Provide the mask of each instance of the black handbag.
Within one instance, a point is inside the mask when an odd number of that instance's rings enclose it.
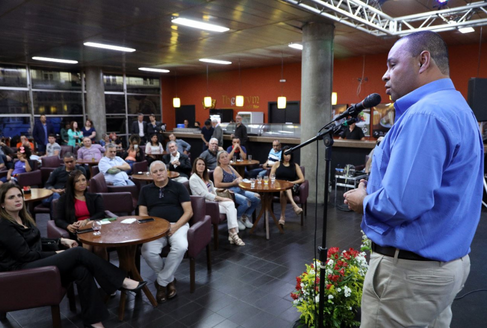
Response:
[[[294,196],[295,195],[299,194],[299,192],[300,184],[294,184],[292,188],[292,192]]]
[[[42,250],[45,251],[58,251],[59,249],[60,243],[60,239],[58,238],[59,239],[42,238],[41,240],[42,246]]]

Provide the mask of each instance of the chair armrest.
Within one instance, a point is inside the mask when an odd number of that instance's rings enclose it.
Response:
[[[211,219],[209,215],[206,215],[203,220],[196,223],[192,225],[189,229],[187,234],[188,238],[188,253],[189,257],[193,258],[203,249],[210,243],[211,239]]]
[[[47,221],[47,237],[50,238],[70,238],[69,233],[67,230],[61,228],[56,226],[54,220],[51,220]]]
[[[119,216],[114,213],[108,210],[105,210],[105,216],[108,218],[118,217]]]
[[[127,192],[131,193],[134,197],[138,198],[138,190],[137,186],[133,185],[129,185],[131,186],[107,186],[108,191],[111,192]]]
[[[43,267],[37,268],[0,273],[0,306],[0,312],[6,312],[43,306],[54,305],[58,305],[64,296],[66,290],[62,287],[59,270],[54,266]]]
[[[309,182],[310,181],[306,180],[300,185],[299,191],[299,195],[302,201],[306,201],[309,195]]]
[[[37,186],[41,187],[42,185],[42,174],[40,170],[34,170],[34,171],[22,173],[18,175],[17,180],[18,184],[22,187],[27,186]]]

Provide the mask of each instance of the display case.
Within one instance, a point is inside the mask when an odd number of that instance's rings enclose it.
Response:
[[[267,124],[250,124],[246,125],[247,129],[247,134],[249,135],[267,137],[280,137],[293,138],[300,139],[301,135],[300,130],[300,124],[270,123]],[[221,126],[225,134],[230,134],[234,133],[235,129],[235,123],[220,123]]]

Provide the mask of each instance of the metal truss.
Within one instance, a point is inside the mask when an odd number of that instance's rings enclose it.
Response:
[[[373,35],[380,36],[402,36],[413,32],[429,30],[431,31],[440,32],[466,27],[471,27],[487,25],[487,1],[474,2],[464,6],[448,9],[432,11],[411,15],[398,17],[394,18],[382,12],[379,2],[375,0],[282,0],[286,2],[327,18]]]

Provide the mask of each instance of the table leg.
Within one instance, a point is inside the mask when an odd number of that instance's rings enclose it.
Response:
[[[120,268],[128,273],[129,277],[133,279],[138,281],[142,281],[140,274],[135,264],[135,257],[136,253],[137,245],[130,245],[132,246],[118,247],[117,251],[119,258]],[[123,321],[125,310],[126,296],[126,292],[122,291],[119,308],[119,320]],[[146,296],[155,308],[158,304],[156,300],[152,294],[147,286],[142,289]]]
[[[262,199],[261,206],[261,210],[260,210],[256,220],[253,225],[253,226],[250,231],[250,233],[253,233],[254,229],[258,226],[257,225],[261,218],[265,213],[265,208],[263,200]],[[261,196],[262,198],[262,195]]]

